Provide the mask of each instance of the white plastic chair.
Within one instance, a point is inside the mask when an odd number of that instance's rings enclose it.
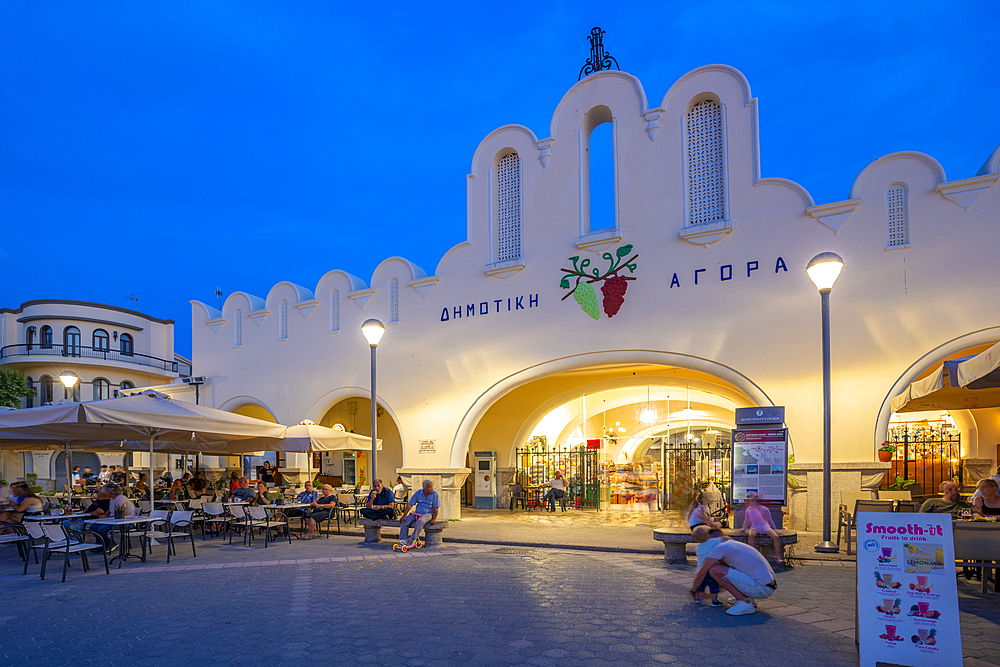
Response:
[[[193,536],[193,511],[174,511],[169,513],[169,518],[166,523],[167,531],[159,530],[147,531],[145,536],[150,542],[150,551],[152,546],[152,539],[164,539],[167,543],[167,563],[169,563],[171,554],[176,555],[175,539],[189,539],[191,543],[193,556],[196,557],[196,551]]]
[[[226,514],[226,509],[221,503],[205,502],[201,507],[202,516],[201,521],[203,541],[205,540],[205,534],[209,524],[221,525],[221,532],[224,538],[225,533],[229,528],[234,517]]]

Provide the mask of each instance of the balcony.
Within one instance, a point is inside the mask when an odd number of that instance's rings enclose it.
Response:
[[[190,376],[192,371],[191,365],[138,353],[123,352],[119,350],[105,349],[72,344],[64,345],[34,343],[10,345],[0,348],[0,363],[17,360],[22,361],[30,357],[58,357],[68,359],[78,358],[108,361],[114,363],[123,363],[146,367],[165,372],[177,373],[181,376]]]

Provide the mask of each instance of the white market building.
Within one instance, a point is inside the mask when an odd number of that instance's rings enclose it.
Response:
[[[193,358],[199,374],[207,376],[202,403],[291,424],[307,419],[368,434],[369,353],[359,327],[367,318],[379,318],[387,327],[379,349],[379,477],[434,478],[445,492],[448,515],[455,515],[471,452],[496,451],[500,474],[499,502],[528,442],[558,450],[581,448],[585,440],[602,439],[600,460],[618,465],[659,461],[657,438],[667,437],[667,447],[725,447],[737,406],[784,405],[795,461],[789,469],[799,487],[789,490],[791,527],[818,530],[821,522],[822,400],[819,297],[804,268],[820,251],[838,252],[846,264],[833,292],[833,506],[842,490],[878,487],[888,465],[876,462],[875,449],[890,435],[891,399],[944,360],[979,351],[1000,339],[992,264],[1000,239],[1000,148],[991,154],[979,173],[950,179],[933,156],[903,151],[880,158],[843,184],[845,200],[819,203],[793,180],[761,176],[757,102],[744,75],[729,66],[709,65],[683,75],[659,102],[650,103],[638,79],[624,72],[604,70],[573,85],[554,110],[548,137],[538,138],[526,127],[508,124],[487,135],[474,152],[467,182],[467,240],[448,250],[431,273],[398,256],[384,260],[367,281],[334,269],[309,288],[279,281],[264,298],[235,291],[220,310],[193,300]],[[965,479],[982,476],[995,460],[1000,431],[997,409],[921,415],[958,438]],[[634,255],[623,303],[612,318],[601,310],[602,290],[596,289],[595,319],[567,294],[577,283],[576,269],[604,272]],[[592,130],[604,124],[613,162],[613,216],[591,217],[588,155]],[[331,475],[360,475],[367,465],[363,455],[346,469],[339,455],[323,466]],[[710,464],[694,471],[697,480],[718,473]],[[655,424],[639,420],[644,407],[655,410]],[[670,468],[668,486],[679,476]]]

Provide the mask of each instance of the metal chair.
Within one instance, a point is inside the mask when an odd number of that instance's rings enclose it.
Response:
[[[878,500],[903,501],[910,501],[912,497],[910,490],[892,491],[879,489],[877,493]]]
[[[20,524],[0,522],[0,530],[5,529],[11,529],[13,532],[9,534],[0,534],[0,544],[8,544],[12,543],[16,545],[19,554],[27,565],[28,551],[28,545],[30,541],[25,528]]]
[[[918,513],[922,504],[920,501],[898,501],[895,511],[897,512],[910,513]]]
[[[266,509],[262,507],[251,506],[245,508],[248,520],[248,528],[244,537],[244,542],[246,545],[248,538],[251,546],[254,538],[252,530],[260,528],[264,529],[265,545],[265,549],[271,540],[270,537],[270,530],[274,528],[284,527],[290,544],[291,544],[291,532],[288,528],[288,521],[284,514],[280,512],[276,512],[270,515]]]
[[[170,562],[171,553],[176,556],[176,547],[174,541],[178,539],[189,539],[192,546],[192,553],[195,558],[196,554],[193,532],[193,511],[174,511],[169,513],[169,517],[166,523],[167,531],[157,530],[147,531],[144,537],[150,544],[151,549],[153,539],[162,539],[167,541],[167,563]]]
[[[44,580],[48,558],[58,553],[64,553],[64,563],[62,579],[65,583],[70,554],[75,553],[80,554],[84,572],[89,571],[89,563],[87,557],[87,552],[94,551],[100,551],[105,560],[106,573],[110,575],[109,563],[103,541],[98,534],[90,531],[83,531],[79,533],[67,529],[60,523],[55,524],[42,524],[41,528],[45,534],[46,540],[43,550],[40,578]],[[92,534],[98,539],[98,543],[87,543],[83,541],[86,534]],[[26,561],[25,572],[27,568]]]
[[[847,553],[851,556],[851,533],[852,529],[856,529],[856,519],[858,512],[893,512],[894,501],[884,500],[856,500],[854,511],[851,516],[851,520],[847,527]],[[838,531],[838,545],[839,543],[839,529]]]
[[[207,502],[202,505],[202,513],[201,522],[203,541],[205,540],[206,529],[209,522],[217,526],[221,525],[221,530],[214,531],[216,535],[222,534],[224,536],[233,518],[226,514],[225,507],[220,503]],[[210,528],[208,532],[212,532]]]
[[[352,520],[356,523],[359,513],[359,509],[355,503],[355,498],[354,494],[340,494],[338,497],[338,505],[337,509],[338,515],[338,531],[339,529],[339,517],[343,515],[345,524],[350,524]]]

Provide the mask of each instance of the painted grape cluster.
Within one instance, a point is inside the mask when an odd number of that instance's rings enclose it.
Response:
[[[636,261],[638,253],[625,260],[632,250],[633,245],[625,245],[618,248],[613,255],[609,252],[603,253],[601,258],[609,262],[607,270],[603,272],[598,268],[589,269],[592,260],[585,258],[581,260],[579,256],[569,258],[573,265],[572,269],[560,269],[566,274],[562,278],[560,285],[563,289],[570,290],[562,299],[573,296],[583,311],[593,319],[599,319],[602,307],[607,317],[611,318],[619,312],[624,302],[628,286],[628,281],[635,280],[634,276],[624,276],[619,273],[622,269],[627,269],[631,275],[637,267]],[[601,283],[602,303],[599,305],[594,283]],[[571,284],[571,279],[575,279],[575,284]]]
[[[596,292],[591,284],[585,282],[574,291],[574,297],[581,307],[588,315],[594,319],[598,319],[600,310],[597,299]]]
[[[623,303],[628,284],[625,278],[621,276],[616,276],[613,278],[606,280],[601,289],[603,296],[603,309],[609,318],[618,313]]]

